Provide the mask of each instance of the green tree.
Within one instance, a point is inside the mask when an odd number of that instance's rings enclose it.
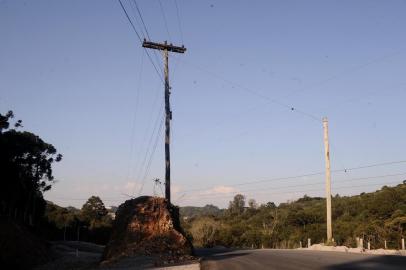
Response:
[[[257,209],[258,205],[259,204],[257,204],[255,199],[249,199],[248,204],[249,208],[252,209]]]
[[[108,215],[108,212],[102,200],[97,196],[91,196],[87,201],[82,207],[81,212],[81,216],[82,220],[89,224],[91,230],[92,229],[105,225],[110,222],[110,219]]]
[[[241,194],[237,194],[236,196],[235,194],[233,201],[230,201],[228,210],[229,208],[230,213],[235,214],[240,214],[244,211],[245,203],[245,196]]]
[[[385,227],[389,233],[392,237],[392,238],[397,240],[396,242],[400,244],[401,238],[404,238],[406,235],[406,217],[405,213],[401,210],[396,210],[392,215],[385,223]]]
[[[16,220],[32,225],[42,217],[45,210],[45,201],[43,198],[43,193],[49,190],[54,182],[52,167],[53,162],[58,162],[62,159],[62,155],[58,153],[54,146],[45,142],[38,136],[30,132],[16,130],[23,127],[20,119],[13,124],[9,123],[14,116],[12,110],[4,115],[0,115],[0,165],[1,183],[2,187],[0,190],[0,214],[14,218]]]
[[[218,239],[218,235],[220,228],[220,223],[213,218],[211,217],[203,217],[199,219],[198,219],[193,222],[191,227],[190,230],[191,235],[192,233],[193,240],[195,245],[203,247],[211,247],[215,245],[216,243],[216,239]]]

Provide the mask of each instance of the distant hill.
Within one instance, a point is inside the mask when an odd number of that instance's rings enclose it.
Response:
[[[180,213],[181,217],[185,217],[190,218],[198,216],[207,216],[205,215],[217,216],[221,214],[224,210],[221,209],[216,206],[212,205],[205,205],[204,207],[200,207],[190,206],[180,207]]]

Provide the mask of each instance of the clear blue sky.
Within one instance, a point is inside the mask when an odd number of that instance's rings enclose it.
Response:
[[[240,191],[259,202],[292,200],[305,194],[323,196],[323,175],[237,186],[241,183],[324,171],[322,124],[304,114],[329,117],[332,170],[406,159],[406,34],[406,1],[195,1],[177,0],[180,21],[174,0],[161,0],[167,24],[166,28],[159,0],[137,0],[151,39],[160,42],[167,40],[176,44],[185,44],[187,51],[184,55],[170,55],[171,98],[173,114],[172,175],[174,202],[183,205],[203,205],[210,202],[224,208],[234,193]],[[109,205],[117,205],[127,198],[124,194],[138,194],[143,181],[142,194],[153,194],[153,178],[164,178],[163,137],[159,137],[149,172],[145,173],[149,158],[145,153],[153,148],[156,136],[152,131],[162,105],[163,86],[117,1],[14,1],[0,0],[0,108],[3,113],[10,109],[23,121],[25,129],[36,133],[55,146],[65,157],[54,169],[58,181],[45,197],[62,205],[81,206],[90,195],[98,195]],[[355,178],[406,173],[406,163],[332,174],[333,193],[355,194],[406,179],[406,175],[378,178],[351,180]],[[133,3],[122,0],[140,35],[143,28]],[[157,66],[162,66],[160,53],[155,56],[150,52]],[[187,190],[200,188],[204,190],[192,192]]]

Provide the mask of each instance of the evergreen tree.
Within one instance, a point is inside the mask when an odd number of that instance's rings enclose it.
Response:
[[[58,162],[62,159],[62,155],[58,154],[54,146],[45,142],[38,136],[30,132],[16,130],[23,127],[20,119],[13,124],[9,123],[14,116],[12,110],[4,115],[0,114],[0,170],[2,187],[0,190],[0,215],[10,217],[17,221],[23,222],[32,225],[42,217],[45,210],[45,201],[42,194],[50,189],[54,181],[52,166],[53,162]]]

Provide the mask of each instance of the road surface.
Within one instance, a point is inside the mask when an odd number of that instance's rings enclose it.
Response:
[[[351,269],[406,269],[406,256],[376,255],[357,254],[337,252],[298,250],[283,250],[267,249],[245,250],[231,250],[223,248],[216,248],[212,249],[203,249],[197,250],[197,254],[202,258],[202,270],[237,270],[241,269],[248,270],[275,269],[279,270],[316,269],[332,270]]]

